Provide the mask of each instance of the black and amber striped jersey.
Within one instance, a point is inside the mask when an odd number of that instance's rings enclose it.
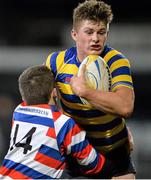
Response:
[[[73,93],[70,84],[70,80],[72,76],[77,74],[80,63],[77,58],[77,51],[76,47],[72,47],[63,51],[54,52],[49,55],[46,61],[46,66],[53,72],[55,79],[61,106],[65,114],[73,118],[87,131],[87,135],[91,143],[100,151],[105,153],[111,151],[117,147],[123,144],[127,141],[128,137],[126,125],[124,119],[102,112],[89,105],[86,105],[81,102],[80,98]],[[112,87],[112,91],[119,87],[124,86],[133,89],[133,85],[132,80],[129,60],[121,53],[114,49],[106,45],[101,55],[100,55],[108,64],[112,79],[111,81]]]

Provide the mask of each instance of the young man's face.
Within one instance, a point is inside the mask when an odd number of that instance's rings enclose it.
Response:
[[[105,42],[106,42],[109,26],[102,22],[96,22],[88,20],[85,20],[81,22],[76,29],[73,29],[71,33],[72,33],[72,37],[75,42],[76,42],[78,57],[79,60],[81,61],[87,56],[91,54],[100,55],[103,50]]]

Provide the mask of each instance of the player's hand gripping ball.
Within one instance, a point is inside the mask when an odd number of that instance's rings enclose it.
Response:
[[[86,67],[85,76],[88,86],[94,89],[96,89],[100,90],[104,92],[110,91],[111,87],[111,76],[108,65],[107,64],[104,59],[97,55],[89,55],[84,59],[80,65],[78,72],[78,76],[80,75],[82,67],[85,63]],[[85,104],[89,104],[84,98],[80,98],[84,105]]]

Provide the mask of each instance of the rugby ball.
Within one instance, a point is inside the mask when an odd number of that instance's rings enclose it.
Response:
[[[78,74],[77,73],[78,77],[81,73],[81,69],[84,64],[86,65],[85,77],[88,85],[91,88],[100,90],[104,92],[110,91],[111,87],[111,76],[108,65],[107,64],[103,58],[97,55],[89,55],[83,60],[79,67]],[[89,104],[85,99],[80,97],[81,100],[83,104]]]

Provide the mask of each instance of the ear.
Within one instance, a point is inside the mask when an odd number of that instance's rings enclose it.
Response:
[[[78,40],[77,39],[77,33],[75,29],[72,29],[71,32],[71,36],[74,41]]]

